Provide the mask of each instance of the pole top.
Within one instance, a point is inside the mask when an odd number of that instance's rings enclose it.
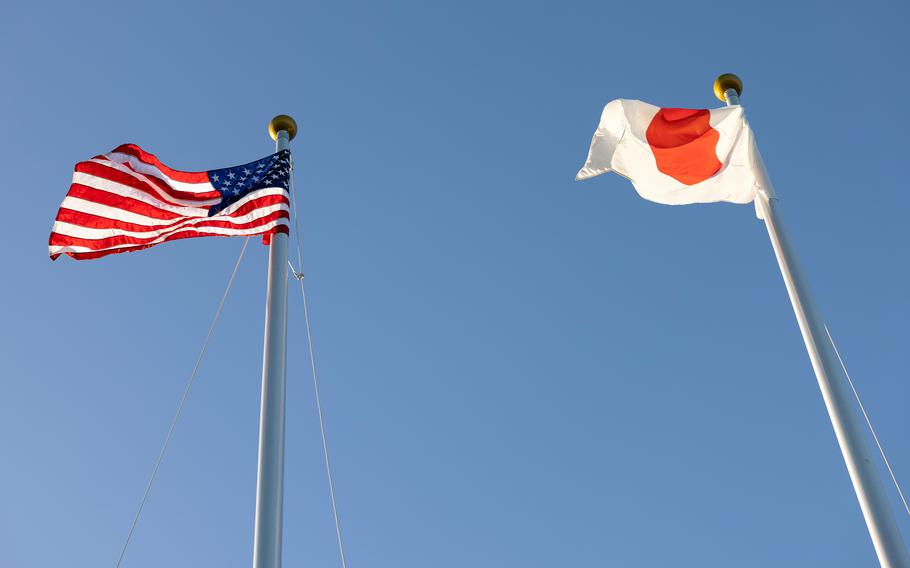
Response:
[[[278,132],[285,130],[288,134],[289,140],[293,140],[297,133],[298,128],[295,120],[291,116],[282,114],[283,115],[278,115],[271,119],[268,126],[269,133],[273,140],[277,140]]]
[[[731,73],[725,73],[718,76],[714,83],[713,87],[715,96],[722,102],[726,102],[726,98],[725,94],[727,90],[734,89],[739,97],[742,94],[743,88],[742,80],[736,75]]]

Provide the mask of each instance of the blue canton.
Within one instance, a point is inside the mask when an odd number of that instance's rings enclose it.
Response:
[[[209,210],[208,216],[216,215],[229,206],[253,191],[268,188],[280,188],[289,189],[289,184],[291,164],[289,150],[283,150],[270,156],[244,165],[209,171],[207,172],[210,183],[221,195],[221,202],[213,206]]]

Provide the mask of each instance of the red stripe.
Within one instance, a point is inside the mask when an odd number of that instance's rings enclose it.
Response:
[[[141,191],[160,201],[179,207],[200,206],[195,203],[208,201],[221,196],[218,192],[214,191],[197,194],[176,190],[158,178],[142,173],[151,183],[145,182],[127,173],[108,165],[95,162],[80,162],[75,166],[75,171],[95,176],[128,186]],[[180,200],[195,202],[193,205],[188,205]],[[160,189],[164,196],[155,189],[156,187]]]
[[[177,207],[188,207],[189,205],[179,202],[176,196],[169,195],[170,191],[164,190],[164,196],[155,189],[156,185],[140,180],[127,173],[106,165],[93,162],[83,162],[76,165],[76,171],[82,173],[91,175],[127,186],[140,191],[160,202]]]
[[[199,218],[194,216],[182,215],[153,206],[137,199],[123,196],[80,184],[73,183],[67,196],[78,198],[95,203],[112,207],[160,220],[177,220],[187,218]],[[235,218],[245,215],[258,208],[279,204],[289,205],[289,198],[284,194],[260,196],[247,202],[230,214],[225,216]]]
[[[171,179],[182,182],[191,183],[202,183],[208,181],[208,177],[207,172],[190,172],[173,169],[165,165],[154,155],[143,150],[138,146],[134,144],[123,144],[112,151],[115,152],[128,154],[137,158],[141,161],[155,166]]]
[[[256,209],[272,205],[283,204],[290,206],[288,196],[284,194],[279,194],[275,195],[268,195],[255,198],[244,204],[231,213],[225,216],[234,218],[245,215]],[[217,216],[222,216],[222,214],[218,214]]]
[[[207,233],[199,232],[198,229],[213,228],[220,228],[241,230],[255,228],[271,224],[282,218],[288,218],[288,213],[282,210],[270,214],[252,222],[236,225],[227,221],[215,220],[206,220],[190,225],[191,219],[173,228],[163,235],[158,235],[151,237],[136,237],[124,235],[116,235],[100,239],[90,239],[72,236],[54,232],[51,236],[49,244],[53,246],[65,246],[74,245],[99,250],[112,247],[126,245],[144,245],[160,239],[162,243],[172,239],[174,235],[184,232],[191,232],[196,236],[206,236],[214,233]]]
[[[173,223],[155,226],[138,224],[84,212],[68,209],[61,207],[55,220],[62,222],[87,228],[102,229],[116,229],[134,232],[151,231],[162,230],[179,225],[186,222],[187,218],[180,218]]]
[[[136,173],[149,179],[152,183],[163,191],[173,196],[178,199],[202,201],[220,198],[222,194],[214,189],[203,192],[190,192],[179,190],[169,184],[167,180],[153,174],[142,172],[133,167],[131,163],[122,163],[123,166]],[[206,179],[204,183],[208,184],[210,180]]]
[[[103,251],[81,252],[71,252],[63,253],[72,258],[79,260],[85,260],[99,258],[104,256],[126,252],[131,252],[148,248],[156,245],[152,244],[146,244]],[[267,245],[271,243],[271,235],[277,233],[290,234],[287,225],[280,225],[273,228],[248,236],[263,235],[263,243]],[[198,233],[196,234],[177,234],[165,240],[164,242],[186,238],[209,236],[225,237],[231,235],[211,234]],[[55,260],[62,254],[60,253],[50,255],[51,260]],[[51,238],[55,235],[52,233]]]
[[[150,225],[134,223],[118,219],[114,219],[95,214],[64,208],[60,208],[56,220],[85,228],[104,229],[115,229],[132,232],[153,232],[188,225],[193,223],[197,226],[210,226],[243,229],[250,228],[260,224],[260,220],[268,216],[264,216],[255,220],[244,223],[233,223],[214,216],[209,222],[200,222],[201,218],[181,218],[172,223],[161,225]]]
[[[105,205],[156,219],[169,220],[185,218],[187,216],[161,209],[134,198],[127,197],[105,191],[80,184],[73,183],[67,196],[78,198],[95,203]]]

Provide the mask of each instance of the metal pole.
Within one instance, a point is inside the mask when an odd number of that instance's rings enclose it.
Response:
[[[270,243],[264,342],[257,486],[253,563],[254,568],[281,568],[285,416],[288,264],[287,265],[288,234],[274,233]],[[291,117],[281,114],[270,121],[269,130],[276,143],[276,151],[288,149],[290,140],[296,135],[297,125]]]
[[[830,343],[827,339],[823,322],[813,304],[807,283],[801,273],[778,210],[779,200],[760,191],[756,199],[757,214],[764,220],[821,392],[881,566],[887,568],[910,568],[910,559],[874,463],[866,436],[854,408],[841,367],[837,363]],[[715,93],[729,105],[738,104],[743,84],[735,75],[726,74],[719,77],[715,83]],[[767,187],[771,187],[769,180],[764,180]],[[763,166],[760,175],[765,175]]]

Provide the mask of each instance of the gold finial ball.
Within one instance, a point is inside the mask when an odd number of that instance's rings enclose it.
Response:
[[[714,83],[714,94],[721,102],[726,102],[725,92],[729,89],[734,89],[739,97],[742,94],[743,88],[742,80],[736,75],[731,73],[727,73],[719,75]]]
[[[288,132],[289,140],[294,140],[297,133],[298,128],[295,120],[290,115],[278,115],[271,119],[268,127],[270,136],[277,141],[278,132],[283,130]]]

